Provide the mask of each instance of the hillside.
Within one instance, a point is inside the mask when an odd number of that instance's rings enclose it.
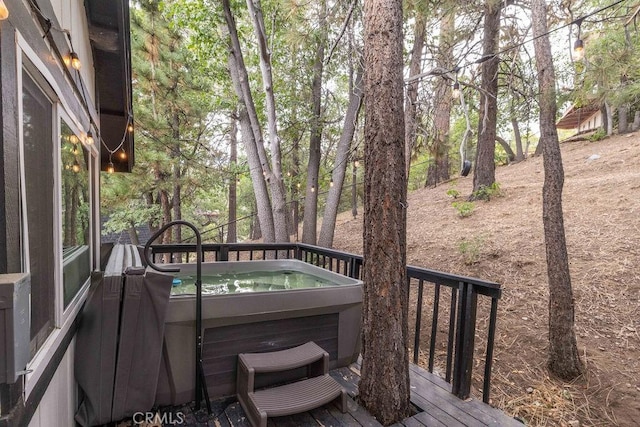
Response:
[[[463,198],[471,193],[472,176],[458,179],[435,188],[412,191],[408,198],[407,258],[409,264],[495,281],[503,285],[503,297],[500,302],[492,385],[492,404],[527,420],[527,425],[633,426],[640,418],[640,134],[634,133],[597,142],[583,141],[561,143],[565,175],[564,198],[565,225],[576,309],[576,329],[580,353],[588,368],[587,374],[571,384],[564,384],[548,377],[545,367],[548,296],[543,228],[541,191],[544,177],[542,158],[531,158],[523,162],[498,168],[495,173],[503,195],[488,202],[476,202],[472,216],[460,218],[446,191],[454,187]],[[356,220],[347,211],[339,216],[333,247],[355,253],[362,253],[362,208]]]

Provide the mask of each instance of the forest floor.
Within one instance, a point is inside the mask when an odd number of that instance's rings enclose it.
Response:
[[[569,384],[551,378],[546,368],[548,317],[548,287],[542,217],[542,190],[544,171],[541,157],[532,157],[522,162],[496,168],[496,178],[502,193],[488,202],[476,201],[471,216],[460,218],[447,191],[453,187],[464,200],[471,193],[473,173],[433,188],[415,190],[408,195],[407,253],[408,264],[502,283],[503,294],[499,304],[492,382],[491,403],[508,413],[526,420],[528,426],[631,426],[640,424],[640,132],[594,141],[561,142],[565,178],[563,209],[576,314],[575,327],[579,352],[586,367],[584,375]],[[358,254],[362,253],[362,207],[356,220],[349,211],[339,215],[334,248]],[[430,329],[423,327],[422,343],[427,343]]]

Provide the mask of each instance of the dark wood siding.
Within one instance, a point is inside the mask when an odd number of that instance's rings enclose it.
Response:
[[[203,340],[203,364],[210,396],[223,396],[236,394],[236,386],[237,354],[247,352],[262,352],[282,350],[313,341],[329,353],[330,360],[336,360],[338,352],[338,326],[339,314],[330,314],[235,325],[206,329]],[[305,369],[299,369],[275,375],[261,375],[256,380],[256,387],[260,387],[305,376]]]

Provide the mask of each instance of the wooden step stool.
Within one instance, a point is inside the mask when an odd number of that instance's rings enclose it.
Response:
[[[329,354],[313,342],[309,342],[300,346],[285,350],[266,353],[247,353],[239,354],[238,363],[237,388],[237,397],[243,408],[249,420],[254,427],[267,427],[267,417],[284,416],[308,411],[324,405],[335,400],[342,413],[347,411],[347,392],[328,374]],[[256,374],[286,371],[307,366],[307,378],[288,384],[254,391]]]

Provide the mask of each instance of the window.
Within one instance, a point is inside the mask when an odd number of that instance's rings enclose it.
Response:
[[[55,152],[53,144],[53,103],[36,83],[26,70],[22,73],[22,90],[24,177],[26,213],[29,272],[31,276],[31,356],[33,357],[54,328],[55,314],[55,293],[54,206],[54,158]]]
[[[89,154],[79,139],[72,131],[69,125],[61,118],[60,125],[60,148],[62,165],[61,170],[62,240],[63,280],[63,303],[66,308],[89,277],[91,268],[90,244],[91,216],[89,193]]]
[[[22,73],[23,179],[25,234],[25,266],[31,274],[31,358],[36,355],[56,328],[61,326],[74,299],[88,281],[92,267],[92,207],[90,187],[91,175],[91,165],[95,160],[92,153],[82,144],[77,131],[54,91],[31,63],[26,63]]]

